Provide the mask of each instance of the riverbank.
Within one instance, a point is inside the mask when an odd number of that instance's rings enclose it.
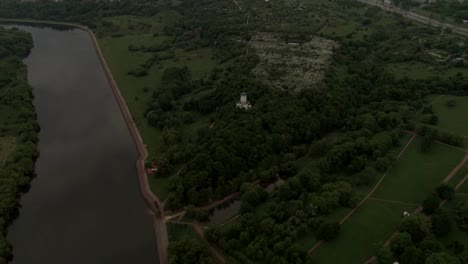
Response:
[[[94,33],[86,27],[81,25],[69,23],[62,23],[46,21],[40,21],[16,19],[0,19],[0,22],[13,23],[37,26],[37,25],[50,26],[64,26],[83,30],[88,33],[91,38],[95,51],[99,59],[100,64],[104,71],[108,82],[117,101],[120,110],[124,118],[125,122],[136,145],[138,152],[138,158],[136,164],[140,189],[142,195],[153,216],[153,223],[157,244],[157,248],[159,259],[161,264],[167,263],[167,235],[166,226],[164,218],[164,205],[155,194],[151,191],[144,168],[144,163],[147,157],[148,153],[138,130],[134,122],[125,102],[106,62],[103,56]]]

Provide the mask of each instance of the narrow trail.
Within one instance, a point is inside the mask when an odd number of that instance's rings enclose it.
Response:
[[[460,170],[466,163],[468,160],[468,151],[465,151],[465,154],[463,158],[458,165],[456,165],[448,175],[443,179],[442,183],[445,183],[451,180]],[[391,241],[397,236],[399,232],[395,231],[384,243],[384,246],[389,246]],[[455,190],[456,190],[468,179],[468,175],[467,175],[456,185]],[[373,262],[377,260],[376,256],[372,256],[363,264],[368,264],[375,263]],[[420,213],[423,209],[421,205],[420,205],[414,210],[413,214]],[[439,207],[441,207],[445,204],[446,200],[443,200]]]
[[[413,203],[409,203],[398,201],[383,199],[370,197],[369,200],[373,200],[378,201],[392,203],[405,205],[416,206],[419,204]]]
[[[435,103],[437,101],[445,95],[440,95],[434,99],[430,104],[431,105]]]
[[[445,145],[445,146],[459,150],[464,152],[468,152],[468,149],[465,148],[452,145],[449,144],[438,140],[435,140],[433,141],[439,144]],[[417,135],[417,132],[416,131],[412,131],[409,130],[405,132],[412,135]]]
[[[191,226],[200,238],[205,244],[205,246],[208,250],[212,257],[216,259],[219,263],[225,264],[227,262],[226,261],[223,255],[206,239],[204,231],[202,227],[199,223],[188,222],[178,221],[180,222],[175,222],[175,224],[178,224]]]
[[[329,23],[328,22],[316,33],[318,34],[322,33],[328,26]]]
[[[466,163],[468,160],[468,151],[465,151],[465,154],[462,160],[447,176],[443,181],[443,183],[446,183],[452,179],[460,170]],[[460,184],[461,182],[462,184],[465,179],[466,179],[466,175],[465,178],[461,180]],[[459,187],[458,184],[455,188],[456,189],[460,188]]]
[[[467,152],[468,150],[464,148],[451,145],[441,141],[435,140],[436,143],[442,144],[449,147],[454,148],[461,151]]]
[[[219,200],[208,203],[208,204],[197,207],[199,209],[203,209],[208,210],[216,207],[222,204],[227,202],[240,194],[240,192],[235,192]]]
[[[465,180],[466,182],[468,178],[468,174],[466,175],[465,176],[457,185],[456,184],[455,190],[459,189],[465,182]]]
[[[227,262],[226,261],[222,255],[222,254],[217,251],[206,238],[204,232],[204,231],[200,225],[198,224],[194,224],[192,225],[196,232],[198,234],[205,244],[205,245],[208,249],[210,253],[214,258],[218,260],[218,262],[223,264]]]
[[[412,136],[411,138],[400,152],[393,163],[392,164],[386,171],[379,180],[364,198],[359,202],[357,206],[350,211],[347,215],[343,217],[339,223],[341,225],[349,219],[372,195],[375,191],[381,184],[389,172],[394,166],[395,164],[401,157],[416,137],[416,133],[412,133],[411,132]],[[318,242],[313,246],[313,247],[309,249],[307,253],[310,254],[318,248],[323,242],[322,240]]]
[[[237,7],[238,7],[239,11],[242,11],[242,8],[236,0],[232,0]]]

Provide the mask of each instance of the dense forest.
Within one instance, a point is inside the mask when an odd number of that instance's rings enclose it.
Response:
[[[11,247],[6,238],[7,228],[14,220],[18,213],[20,195],[28,190],[30,181],[34,176],[34,163],[39,154],[37,147],[37,133],[39,129],[32,101],[33,97],[31,89],[27,81],[27,70],[22,61],[28,54],[33,45],[31,35],[16,29],[8,29],[0,28],[0,263],[7,263],[11,258]]]
[[[142,22],[124,30],[117,24],[101,19],[119,15],[151,17],[165,10],[176,11],[179,17],[168,22],[154,38],[164,34],[165,42],[152,45],[128,45],[128,52],[151,54],[151,58],[126,74],[136,78],[143,78],[162,61],[175,59],[175,49],[187,51],[210,47],[217,65],[206,78],[197,79],[188,67],[166,67],[158,83],[163,88],[153,91],[144,114],[146,122],[161,133],[163,141],[163,152],[154,159],[158,163],[157,179],[170,178],[169,194],[165,209],[176,210],[203,205],[235,192],[240,192],[241,215],[232,225],[208,228],[206,237],[228,254],[242,263],[305,263],[310,261],[305,250],[295,246],[295,242],[306,234],[328,242],[340,234],[340,226],[336,220],[330,221],[330,216],[340,209],[353,208],[359,200],[357,189],[370,185],[395,162],[395,152],[406,132],[416,131],[423,137],[421,151],[427,150],[435,139],[457,146],[464,141],[458,136],[429,127],[437,122],[437,118],[426,104],[424,97],[431,94],[468,95],[468,82],[460,71],[466,67],[463,60],[435,60],[430,50],[445,51],[453,58],[463,57],[467,48],[458,37],[451,35],[439,37],[437,30],[421,27],[397,18],[390,19],[374,8],[364,8],[352,1],[320,1],[316,4],[300,5],[293,1],[246,1],[238,8],[235,1],[219,0],[184,0],[179,3],[144,1],[93,2],[86,5],[71,0],[56,4],[49,2],[16,4],[6,1],[0,4],[0,16],[71,21],[85,24],[96,30],[99,36],[121,37],[126,34],[148,30],[152,25]],[[321,83],[292,89],[287,82],[281,87],[273,87],[253,73],[261,60],[251,42],[258,33],[270,34],[286,45],[308,45],[313,35],[337,42]],[[443,186],[425,200],[425,215],[418,214],[404,219],[399,227],[401,232],[389,248],[382,248],[378,253],[380,263],[390,263],[395,257],[403,263],[468,263],[463,249],[455,243],[451,249],[445,249],[432,238],[446,235],[447,213],[438,209],[437,200],[448,198]],[[388,67],[409,62],[443,71],[455,68],[456,74],[443,74],[420,78],[400,74]],[[193,263],[204,258],[200,249],[190,250],[189,241],[172,243],[169,251],[179,255],[172,258],[172,263]],[[336,16],[357,29],[342,34],[333,28],[337,22],[329,18],[331,10],[340,14]],[[193,136],[188,136],[182,129],[202,118],[209,120],[210,125],[197,128]],[[235,107],[241,92],[246,92],[253,107],[247,111]],[[260,187],[281,178],[285,182],[268,194]],[[267,65],[267,72],[275,82],[286,72]],[[466,203],[461,205],[458,225],[466,231]],[[413,121],[418,112],[425,116],[422,124]],[[268,207],[259,214],[259,207],[269,200]],[[186,259],[185,253],[196,257]]]

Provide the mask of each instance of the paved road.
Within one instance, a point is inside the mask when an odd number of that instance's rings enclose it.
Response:
[[[384,5],[381,1],[375,0],[355,0],[357,1],[366,4],[375,6],[390,12],[399,14],[408,19],[422,24],[436,28],[445,28],[449,29],[454,33],[458,34],[462,36],[468,37],[468,29],[451,24],[439,21],[435,19],[415,13],[414,12],[401,9],[392,5]]]

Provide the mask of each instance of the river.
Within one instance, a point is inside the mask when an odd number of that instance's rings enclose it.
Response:
[[[139,190],[136,168],[137,150],[125,123],[99,61],[88,33],[82,30],[58,30],[46,27],[16,26],[32,34],[35,46],[25,61],[28,67],[28,78],[34,94],[34,103],[41,128],[39,135],[40,156],[36,163],[36,177],[32,182],[30,191],[22,197],[19,217],[9,229],[8,237],[13,246],[14,259],[13,264],[45,263],[50,264],[100,264],[157,263],[157,253],[152,218],[147,209]]]

